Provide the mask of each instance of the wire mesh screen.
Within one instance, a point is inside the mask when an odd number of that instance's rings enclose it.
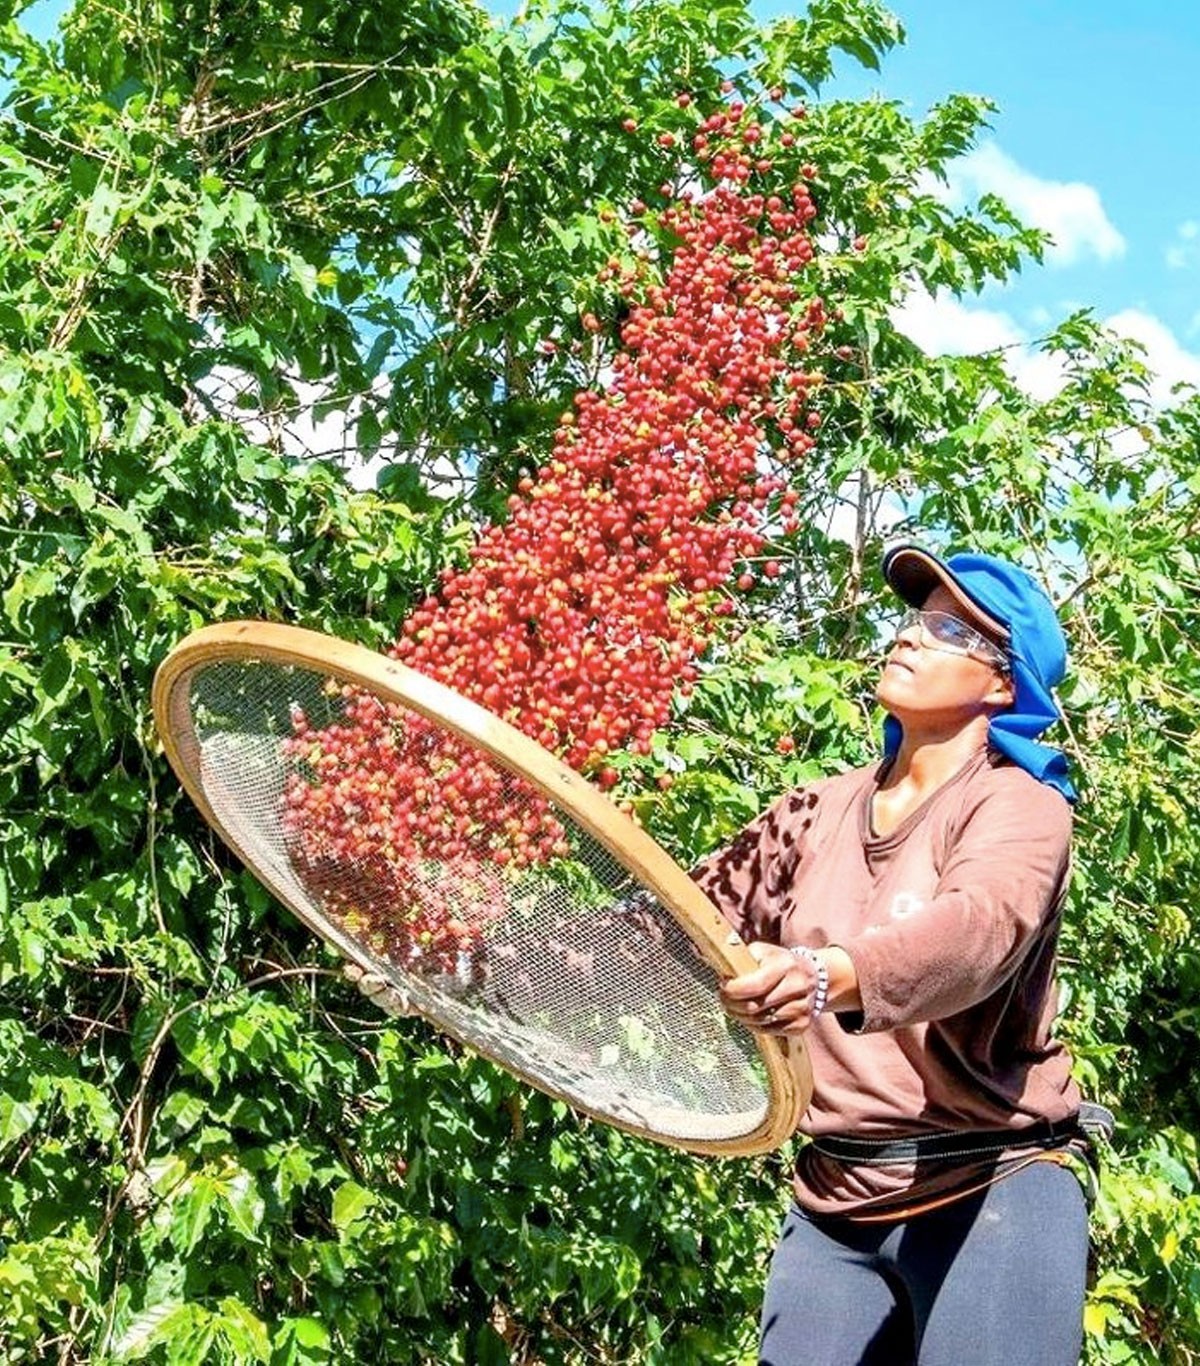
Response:
[[[319,933],[371,963],[439,1026],[535,1084],[600,1117],[673,1142],[722,1143],[756,1131],[766,1116],[770,1092],[753,1035],[730,1021],[717,1004],[717,975],[675,920],[605,847],[530,783],[498,764],[484,749],[402,705],[300,666],[222,659],[190,669],[175,690],[194,731],[193,776],[229,841],[273,890]]]

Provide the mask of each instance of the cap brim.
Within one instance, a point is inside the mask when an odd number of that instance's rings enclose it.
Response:
[[[930,594],[938,585],[944,587],[972,620],[1006,642],[1010,635],[1008,627],[981,607],[958,582],[949,568],[936,556],[918,546],[903,543],[885,552],[882,568],[885,579],[904,601],[915,607],[922,607]]]

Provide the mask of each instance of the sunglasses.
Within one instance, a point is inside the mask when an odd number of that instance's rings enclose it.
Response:
[[[920,629],[920,642],[925,647],[949,653],[973,656],[991,664],[1004,674],[1008,674],[1012,668],[1008,656],[995,644],[960,618],[941,611],[911,608],[902,617],[896,629],[897,637],[916,624]]]

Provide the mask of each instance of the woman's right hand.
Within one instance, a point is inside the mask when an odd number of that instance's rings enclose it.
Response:
[[[818,982],[818,966],[809,958],[795,955],[781,946],[756,940],[747,946],[759,965],[754,970],[723,982],[720,991],[722,1005],[730,1016],[751,1028],[773,1035],[795,1035],[804,1033],[811,1027]]]

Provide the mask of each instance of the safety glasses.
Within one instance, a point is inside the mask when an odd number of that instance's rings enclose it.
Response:
[[[925,647],[949,653],[972,656],[991,664],[1005,675],[1012,669],[1009,658],[997,645],[960,618],[945,612],[912,608],[905,613],[897,627],[897,636],[916,625],[920,628],[920,642]]]

